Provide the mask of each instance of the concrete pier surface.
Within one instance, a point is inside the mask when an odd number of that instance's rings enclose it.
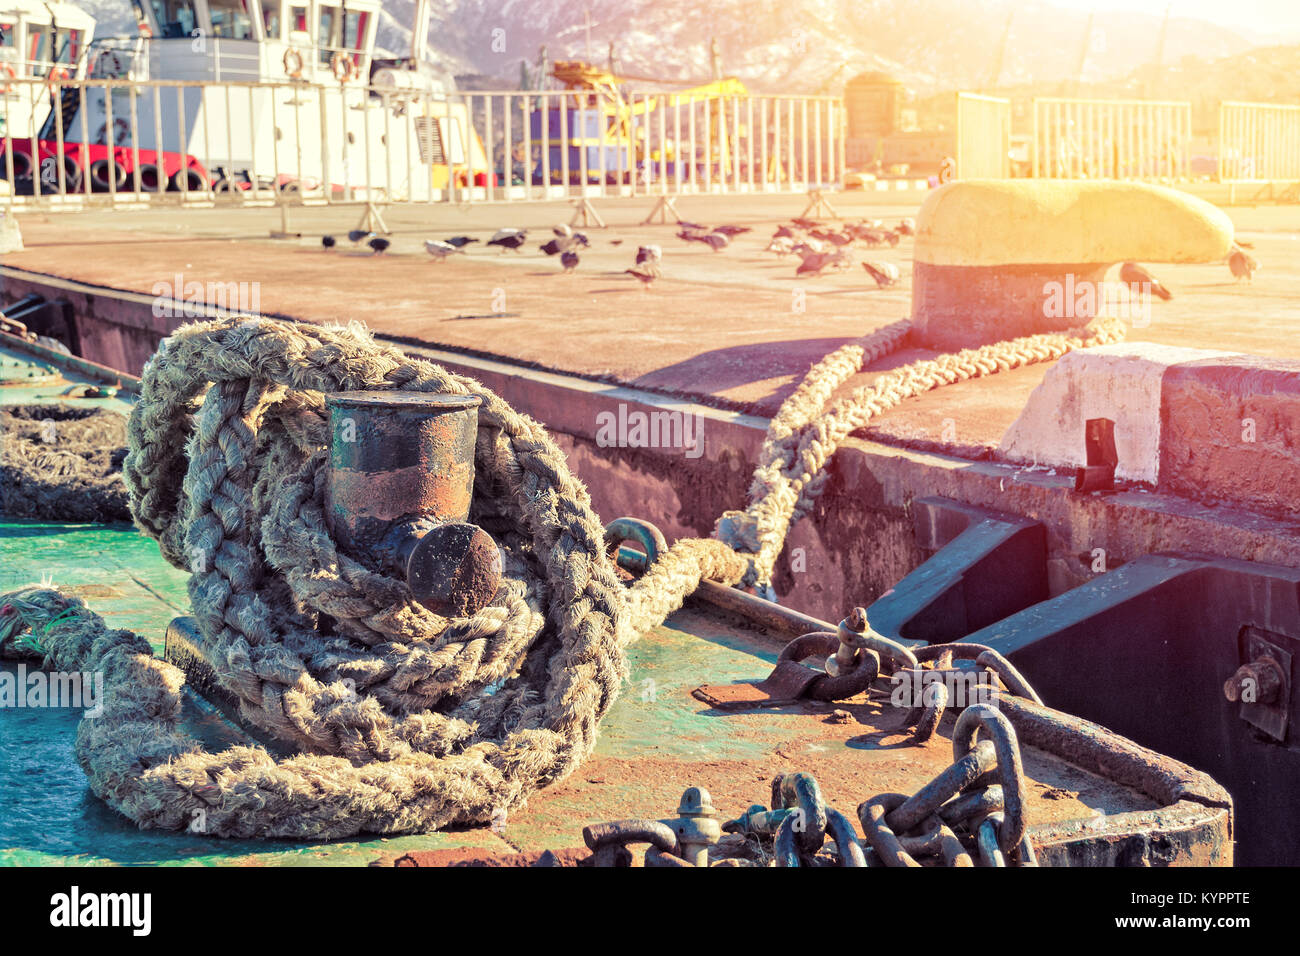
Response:
[[[814,279],[795,278],[796,259],[763,251],[776,225],[803,211],[802,197],[698,197],[679,199],[680,215],[696,223],[753,227],[721,252],[677,238],[674,225],[642,225],[652,200],[596,201],[608,227],[584,229],[591,242],[571,276],[537,247],[574,214],[569,204],[394,206],[383,210],[393,244],[380,256],[347,241],[363,210],[358,207],[293,207],[288,222],[296,238],[272,239],[282,222],[278,209],[159,209],[21,215],[25,250],[2,257],[0,291],[8,303],[29,292],[65,298],[76,312],[87,357],[137,374],[163,335],[198,316],[176,306],[186,300],[313,322],[357,321],[484,382],[557,433],[605,518],[631,513],[657,522],[669,536],[708,534],[720,510],[742,506],[765,422],[812,364],[834,348],[910,314],[912,241],[853,254],[898,265],[903,281],[881,291],[860,266]],[[1111,566],[1157,549],[1186,549],[1300,567],[1300,529],[1291,499],[1248,502],[1142,486],[1101,498],[1072,493],[1071,475],[1006,461],[998,446],[1050,368],[1041,364],[931,391],[883,414],[853,439],[833,464],[834,477],[811,520],[796,528],[786,550],[806,549],[806,562],[778,567],[777,589],[797,608],[837,621],[851,603],[868,603],[922,561],[908,512],[914,496],[942,495],[1046,521],[1054,594],[1094,575],[1096,549],[1107,551]],[[1300,223],[1295,206],[1233,207],[1226,212],[1263,267],[1249,283],[1235,281],[1226,264],[1146,265],[1173,294],[1130,328],[1128,341],[1254,355],[1275,378],[1294,379],[1300,354]],[[674,448],[604,447],[597,434],[602,416],[620,408],[694,410],[703,420],[704,453],[696,457]],[[851,192],[833,197],[841,218],[897,221],[916,207]],[[647,290],[627,274],[639,244],[663,248],[662,279]],[[423,249],[423,239],[476,236],[467,254],[436,263]],[[844,386],[853,389],[892,367],[937,353],[909,348],[884,358]],[[528,227],[528,241],[520,253],[485,246],[496,228]],[[1267,413],[1286,436],[1300,426],[1300,410],[1286,402]],[[338,241],[333,252],[321,249],[326,233]],[[1203,394],[1184,382],[1180,394]]]

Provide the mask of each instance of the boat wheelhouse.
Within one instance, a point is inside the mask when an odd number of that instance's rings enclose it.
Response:
[[[50,102],[41,128],[15,150],[41,156],[41,190],[65,192],[217,192],[259,196],[287,192],[360,200],[433,200],[449,187],[482,184],[489,165],[451,76],[422,61],[423,43],[414,43],[409,58],[378,57],[374,44],[381,6],[378,0],[151,0],[136,3],[137,32],[131,37],[98,38],[86,48],[87,79],[54,83],[43,93]]]
[[[51,100],[49,83],[82,77],[86,69],[86,54],[95,29],[95,20],[72,3],[35,0],[0,0],[0,135],[27,135],[28,131],[44,122]],[[21,80],[44,81],[23,84]]]

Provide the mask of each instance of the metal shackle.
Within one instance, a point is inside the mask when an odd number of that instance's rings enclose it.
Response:
[[[501,584],[501,553],[488,533],[468,521],[474,481],[474,455],[480,397],[393,391],[352,391],[326,395],[330,424],[330,459],[326,495],[326,517],[331,531],[342,548],[365,553],[404,576],[416,600],[436,613],[456,617],[474,614],[492,600]]]

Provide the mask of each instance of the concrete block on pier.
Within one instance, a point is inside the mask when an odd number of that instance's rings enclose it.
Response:
[[[1085,421],[1102,417],[1114,421],[1118,478],[1155,485],[1159,490],[1206,502],[1235,504],[1277,514],[1294,514],[1300,506],[1300,362],[1235,353],[1133,342],[1070,352],[1050,369],[1000,443],[1002,453],[1013,460],[1070,469],[1085,463]]]

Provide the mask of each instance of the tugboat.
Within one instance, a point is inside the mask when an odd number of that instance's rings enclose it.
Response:
[[[52,166],[39,187],[16,182],[16,192],[236,192],[271,190],[362,200],[429,200],[450,185],[485,184],[489,164],[450,75],[424,60],[423,31],[417,30],[408,59],[384,59],[374,54],[379,0],[356,0],[346,5],[308,0],[211,0],[169,0],[147,5],[136,2],[137,30],[134,36],[97,39],[73,60],[79,71],[53,72],[43,88],[28,84],[27,95],[49,100],[39,114],[25,120],[30,136],[13,142],[16,178],[30,178],[32,149]],[[91,31],[80,25],[76,43]],[[64,43],[74,52],[81,49],[71,38]]]
[[[86,74],[88,48],[95,29],[95,20],[72,3],[34,0],[6,0],[0,8],[0,129],[5,155],[13,155],[9,169],[3,169],[4,180],[30,180],[32,171],[30,142],[35,130],[44,127],[54,99],[52,93],[64,81],[82,79]]]

